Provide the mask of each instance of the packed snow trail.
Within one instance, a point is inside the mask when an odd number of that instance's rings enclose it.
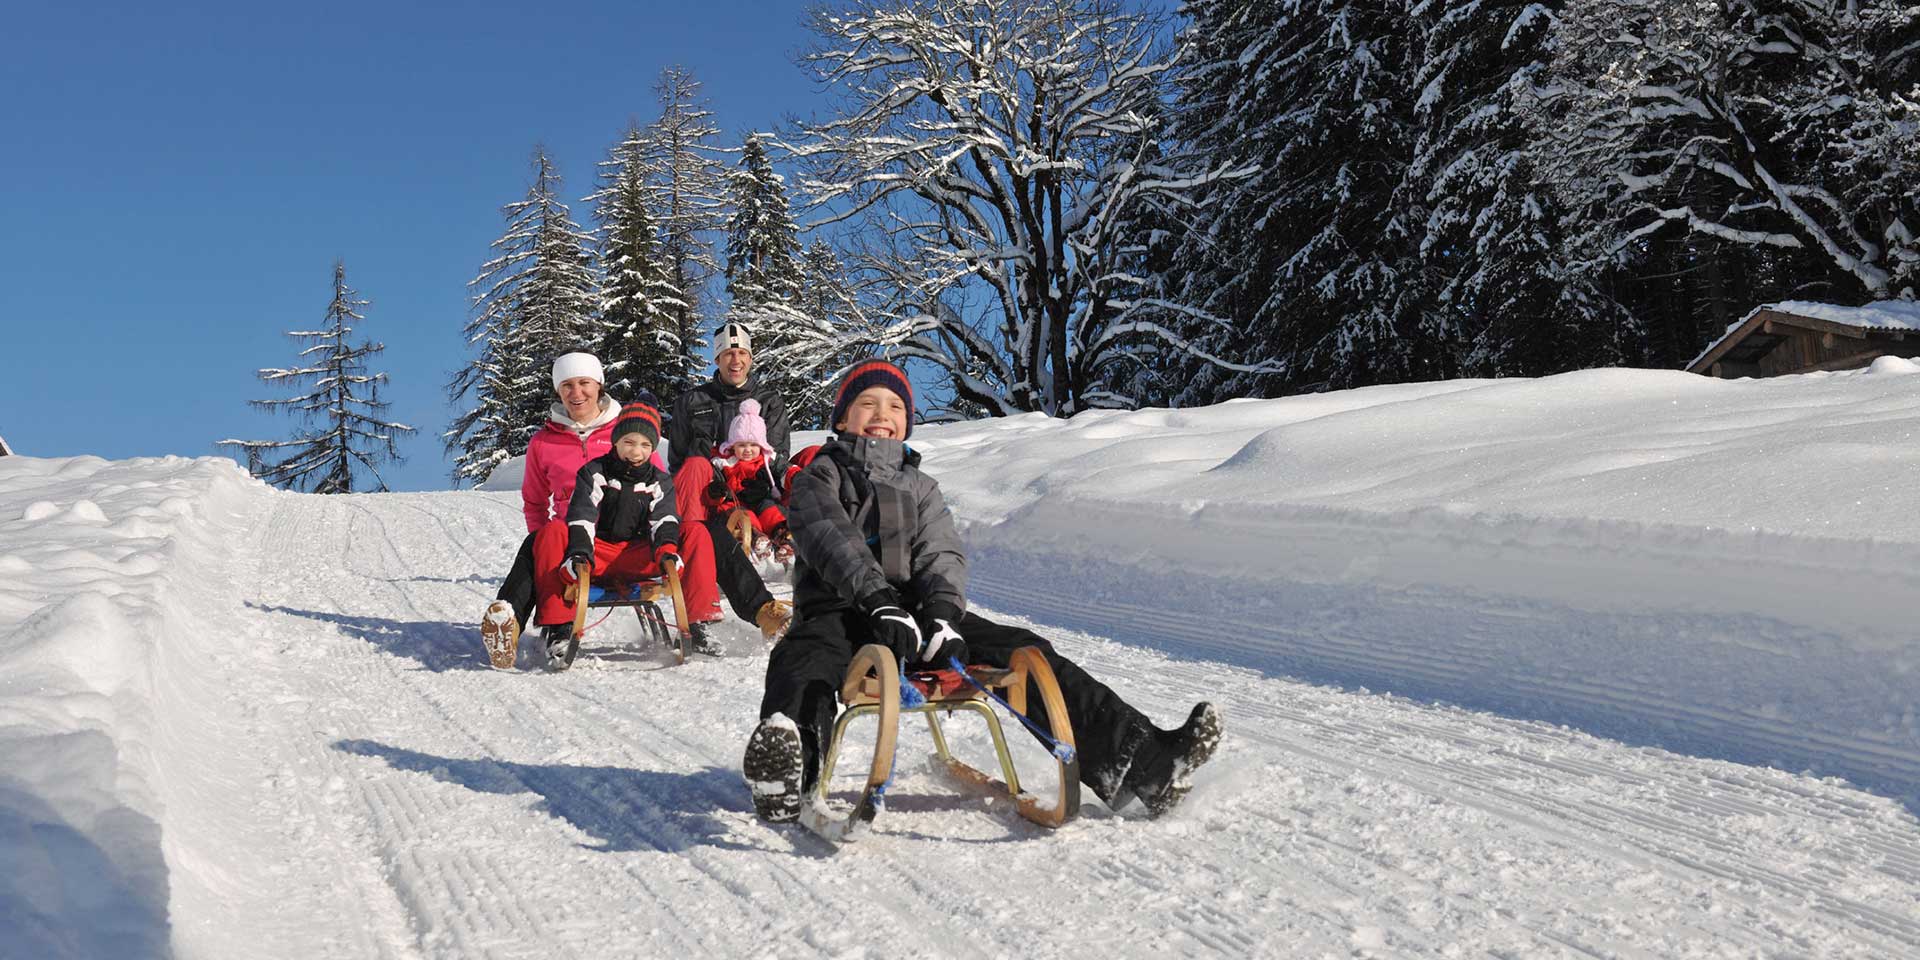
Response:
[[[220,679],[195,707],[238,723],[207,744],[204,805],[168,805],[169,864],[244,880],[174,898],[174,940],[182,956],[386,957],[911,956],[1449,956],[1731,956],[1782,952],[1827,957],[1920,955],[1920,829],[1900,805],[1830,781],[1619,745],[1560,728],[1298,683],[1216,663],[1188,661],[1043,627],[1085,665],[1163,723],[1204,697],[1224,707],[1229,737],[1182,810],[1157,823],[1090,804],[1082,819],[1053,834],[1022,822],[1005,803],[960,790],[914,759],[929,748],[923,729],[903,726],[899,777],[873,836],[838,851],[798,829],[757,824],[737,771],[766,662],[749,627],[736,622],[727,640],[740,656],[665,669],[666,654],[607,648],[607,633],[638,637],[631,623],[611,618],[571,673],[534,671],[528,643],[516,673],[488,670],[473,628],[521,532],[514,496],[480,493],[316,497],[257,491],[257,510],[198,629]],[[962,717],[957,749],[985,757],[985,737]],[[1040,770],[1044,754],[1021,738],[1023,769]]]

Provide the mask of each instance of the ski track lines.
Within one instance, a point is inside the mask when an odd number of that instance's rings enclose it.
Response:
[[[1830,939],[1796,946],[1823,954],[1843,947],[1865,956],[1920,955],[1920,913],[1862,903],[1832,892],[1839,880],[1860,880],[1863,866],[1906,889],[1905,905],[1920,905],[1920,852],[1911,821],[1885,824],[1886,830],[1842,840],[1798,875],[1768,866],[1778,848],[1742,849],[1739,818],[1763,818],[1813,807],[1802,816],[1860,818],[1863,805],[1841,790],[1812,795],[1788,775],[1705,760],[1681,762],[1696,768],[1694,779],[1646,778],[1627,769],[1566,758],[1586,737],[1538,724],[1513,723],[1508,742],[1464,736],[1447,722],[1408,724],[1406,716],[1454,713],[1440,708],[1417,708],[1345,721],[1324,711],[1288,707],[1294,696],[1269,701],[1251,692],[1228,707],[1231,738],[1255,741],[1306,759],[1326,777],[1387,777],[1450,804],[1479,809],[1550,843],[1628,868],[1651,868],[1664,875],[1678,898],[1709,885],[1717,897],[1744,907],[1753,920],[1750,928],[1717,925],[1697,932],[1698,942],[1728,942],[1752,931],[1751,948],[1763,951],[1800,938],[1770,925],[1769,918],[1784,913],[1794,917],[1793,928],[1823,928]],[[1218,688],[1220,675],[1245,672],[1215,664],[1148,661],[1144,670],[1087,656],[1114,685],[1127,690],[1170,685],[1183,674],[1193,674],[1188,690]],[[1216,621],[1199,630],[1192,621],[1123,605],[1108,605],[1111,628],[1154,631],[1175,646],[1212,644]],[[995,582],[991,592],[1044,612],[1072,612],[1084,627],[1084,609],[1040,592]],[[1326,817],[1301,811],[1302,817],[1274,821],[1337,847],[1348,847],[1325,828]],[[1617,789],[1582,790],[1577,802],[1556,801],[1556,781],[1618,780]],[[1608,796],[1634,797],[1650,792],[1658,794],[1654,807],[1607,801]],[[1648,935],[1673,936],[1677,918],[1660,915]],[[1639,918],[1616,915],[1614,922],[1633,925]]]
[[[284,854],[304,876],[332,875],[309,895],[317,908],[361,910],[324,926],[343,936],[299,956],[572,957],[690,955],[975,956],[1297,955],[1716,956],[1781,952],[1826,956],[1920,956],[1920,871],[1915,827],[1876,798],[1810,779],[1613,745],[1561,729],[1305,685],[1048,630],[1090,668],[1164,723],[1204,696],[1224,705],[1229,739],[1181,814],[1158,823],[1110,813],[1090,798],[1084,818],[1054,834],[1019,821],[1007,804],[956,789],[927,767],[924,727],[904,728],[891,805],[869,839],[837,851],[806,833],[755,823],[736,770],[766,661],[757,655],[662,669],[659,653],[583,660],[565,675],[487,670],[469,633],[524,530],[510,494],[307,497],[275,494],[254,554],[262,573],[240,617],[259,660],[248,688],[282,709],[261,709],[259,734],[317,840]],[[994,582],[988,592],[1007,608],[1127,636],[1150,631],[1187,650],[1213,650],[1223,642],[1187,619],[1133,603],[1100,608]],[[1741,822],[1845,820],[1796,854],[1767,830],[1749,842]],[[985,756],[985,733],[962,718],[953,725],[956,750]],[[1038,749],[1012,730],[1026,775],[1044,784]],[[631,642],[638,630],[616,616],[602,637]],[[855,749],[841,776],[855,777],[865,758]]]
[[[376,858],[423,951],[452,956],[543,956],[570,947],[580,955],[709,952],[716,938],[746,934],[732,952],[747,952],[800,937],[827,952],[841,952],[877,932],[970,946],[967,929],[930,922],[920,905],[939,892],[938,884],[893,867],[886,886],[912,892],[885,905],[893,921],[850,936],[839,928],[849,902],[816,896],[822,877],[796,875],[784,858],[739,869],[674,823],[677,812],[634,789],[581,788],[566,767],[455,760],[454,756],[500,757],[531,752],[570,756],[618,750],[612,762],[645,770],[725,769],[723,798],[713,788],[665,798],[666,804],[729,807],[749,837],[742,847],[786,838],[754,825],[731,756],[752,724],[746,712],[720,754],[695,744],[688,731],[636,724],[627,718],[634,683],[660,682],[665,676],[582,669],[563,677],[498,675],[482,670],[442,669],[437,651],[427,650],[420,666],[290,613],[268,612],[274,631],[310,634],[292,641],[323,646],[305,666],[331,671],[330,690],[314,698],[340,706],[307,749],[323,752],[320,790],[351,789],[366,821],[354,832]],[[292,574],[255,606],[396,621],[472,617],[491,595],[477,583],[402,585],[407,573],[452,580],[432,564],[483,562],[505,568],[511,548],[494,557],[438,550],[423,564],[407,564],[388,518],[351,497],[333,505],[316,498],[280,498],[261,554],[285,559]],[[672,853],[666,861],[622,852],[618,875],[540,877],[548,859],[576,860],[579,840],[532,863],[514,863],[512,841],[530,806],[549,834],[555,819],[527,797],[541,797],[568,820],[606,828],[608,849]],[[420,764],[437,760],[468,770],[484,766],[516,810],[502,813],[499,798],[422,782]],[[373,719],[400,718],[398,725],[362,738],[332,737],[369,703],[383,705]],[[520,695],[493,701],[428,681],[465,674]],[[438,757],[414,753],[394,744],[408,733],[436,733]],[[566,682],[599,680],[614,696],[603,703]],[[675,917],[674,904],[727,904],[726,910]],[[704,689],[699,703],[740,698],[737,681],[733,690]],[[609,928],[626,927],[628,945],[608,947]],[[757,923],[737,913],[758,903],[771,909]],[[695,669],[677,673],[714,689]],[[825,845],[803,837],[799,843],[826,855]],[[375,754],[371,772],[355,754]],[[452,533],[444,518],[435,517],[439,532]]]
[[[1547,614],[1439,594],[1378,592],[1363,598],[1339,597],[1337,590],[1302,586],[1306,601],[1273,611],[1301,619],[1299,626],[1218,614],[1217,609],[1246,609],[1267,599],[1260,591],[1233,584],[1182,583],[1174,590],[1218,589],[1210,602],[1185,601],[1178,607],[1154,607],[1128,600],[1139,593],[1138,580],[1107,585],[1095,606],[1082,595],[1064,596],[1050,587],[1058,578],[1046,557],[1029,557],[998,550],[991,555],[1007,567],[981,576],[978,564],[972,588],[990,601],[1180,654],[1225,658],[1242,665],[1301,672],[1358,686],[1385,687],[1439,700],[1467,699],[1469,704],[1577,723],[1604,734],[1643,737],[1653,731],[1679,746],[1698,746],[1731,760],[1825,767],[1878,786],[1920,783],[1920,765],[1910,750],[1886,745],[1870,732],[1843,737],[1746,713],[1689,705],[1626,685],[1558,671],[1543,662],[1513,669],[1515,631],[1501,621],[1538,622],[1537,636],[1568,625]],[[1371,616],[1365,624],[1346,623],[1338,604],[1367,604]],[[1438,649],[1423,639],[1434,629],[1448,629],[1449,641]],[[1188,626],[1203,611],[1213,630],[1198,633]],[[1080,589],[1106,571],[1080,571]],[[1315,609],[1315,602],[1335,596],[1333,609]]]

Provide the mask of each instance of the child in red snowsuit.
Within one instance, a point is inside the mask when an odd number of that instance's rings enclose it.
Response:
[[[790,552],[786,513],[781,501],[780,486],[773,473],[765,422],[761,417],[758,401],[749,399],[742,402],[738,413],[730,424],[726,441],[719,449],[721,456],[713,459],[715,478],[708,491],[709,507],[720,514],[736,505],[747,512],[754,528],[756,553],[771,541],[770,550]]]

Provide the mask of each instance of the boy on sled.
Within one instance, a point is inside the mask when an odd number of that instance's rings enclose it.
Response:
[[[650,459],[660,434],[659,413],[649,404],[632,403],[623,408],[612,428],[612,451],[587,462],[578,472],[564,520],[551,521],[536,534],[533,546],[537,622],[541,624],[551,666],[560,670],[572,665],[580,639],[573,634],[574,604],[566,598],[566,587],[576,581],[575,564],[589,563],[594,579],[617,581],[665,576],[667,565],[685,565],[688,576],[682,578],[688,616],[698,650],[711,626],[721,615],[712,567],[712,546],[704,527],[697,524],[682,527],[676,516],[671,477]]]
[[[961,542],[936,481],[918,469],[920,456],[905,445],[912,424],[912,392],[904,372],[883,360],[867,360],[852,367],[837,390],[831,417],[836,434],[792,480],[788,515],[796,553],[794,627],[770,655],[760,718],[746,748],[742,767],[760,817],[771,822],[796,821],[814,785],[838,708],[836,696],[856,649],[871,642],[890,647],[902,664],[945,666],[950,656],[970,665],[1007,666],[1014,649],[1039,646],[1058,679],[1078,745],[1082,782],[1115,811],[1139,798],[1153,817],[1171,810],[1191,788],[1190,773],[1210,758],[1222,734],[1219,713],[1208,703],[1196,704],[1183,726],[1163,730],[1033,632],[997,624],[966,610],[967,568]]]

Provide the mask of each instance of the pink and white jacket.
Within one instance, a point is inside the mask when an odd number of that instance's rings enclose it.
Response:
[[[600,414],[587,424],[576,424],[567,414],[563,405],[556,403],[551,406],[549,420],[529,439],[521,488],[524,514],[528,531],[533,532],[562,515],[567,508],[579,470],[589,461],[610,451],[613,425],[621,410],[621,404],[602,394]]]

